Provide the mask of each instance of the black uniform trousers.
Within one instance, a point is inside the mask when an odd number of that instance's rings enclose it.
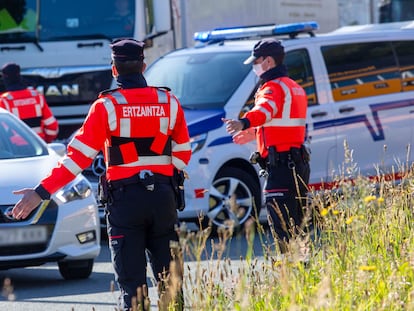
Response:
[[[154,276],[160,281],[163,273],[169,270],[169,266],[172,259],[170,247],[170,241],[179,241],[175,228],[177,221],[176,200],[173,188],[171,183],[161,183],[155,182],[153,191],[148,190],[142,183],[131,184],[110,190],[110,201],[107,205],[107,227],[112,260],[115,272],[115,277],[121,291],[121,303],[126,310],[132,308],[131,303],[132,297],[137,296],[137,288],[147,283],[147,260],[146,251],[148,251]]]
[[[293,233],[299,233],[294,229],[303,225],[304,213],[304,208],[306,208],[307,186],[309,181],[310,171],[309,162],[304,159],[301,149],[295,148],[287,152],[282,152],[277,154],[277,159],[273,161],[273,165],[268,165],[268,176],[264,188],[264,192],[268,213],[272,220],[275,231],[279,240],[280,250],[285,253],[284,242],[288,242]]]

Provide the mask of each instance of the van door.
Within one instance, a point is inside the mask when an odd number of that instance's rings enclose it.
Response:
[[[406,101],[409,108],[408,112],[410,117],[411,131],[410,146],[407,158],[408,158],[408,165],[412,164],[414,160],[414,59],[413,55],[414,47],[414,40],[408,41],[394,41],[393,44],[394,50],[398,60],[399,68],[401,76],[403,92],[404,93],[399,95],[403,97],[402,101]]]
[[[404,93],[400,70],[394,52],[392,43],[376,41],[322,46],[321,50],[326,66],[331,87],[333,102],[333,107],[336,118],[335,122],[338,148],[337,157],[337,174],[346,178],[354,178],[360,174],[367,176],[376,176],[380,174],[389,174],[394,170],[400,170],[400,166],[404,163],[407,155],[407,146],[411,140],[412,114],[410,114],[411,105]]]
[[[311,151],[311,162],[310,187],[318,189],[325,183],[331,181],[332,177],[332,168],[336,160],[336,130],[334,126],[329,126],[332,122],[335,116],[331,107],[326,100],[320,100],[319,95],[323,89],[321,66],[322,62],[315,55],[319,55],[315,47],[309,47],[307,48],[299,48],[292,50],[286,52],[285,63],[288,69],[289,76],[302,86],[306,91],[308,99],[307,126],[307,138]],[[314,56],[311,63],[310,54]]]

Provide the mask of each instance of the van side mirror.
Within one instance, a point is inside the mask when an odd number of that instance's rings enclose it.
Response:
[[[153,0],[153,4],[154,24],[154,28],[155,28],[154,32],[159,34],[167,32],[172,29],[171,28],[171,10],[170,1],[160,0]]]

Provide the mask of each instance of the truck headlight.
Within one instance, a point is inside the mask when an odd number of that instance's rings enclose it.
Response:
[[[67,203],[76,200],[83,199],[87,197],[92,194],[92,189],[90,183],[84,178],[76,178],[76,179],[64,187],[56,193],[56,198],[62,203]]]

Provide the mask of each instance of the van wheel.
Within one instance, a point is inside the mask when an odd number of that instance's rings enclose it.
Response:
[[[79,279],[83,279],[88,278],[91,274],[93,266],[94,260],[92,259],[88,259],[90,260],[82,260],[64,261],[58,262],[59,271],[63,278],[67,280]]]
[[[219,172],[214,180],[209,192],[209,210],[207,214],[209,220],[215,229],[222,228],[228,228],[232,227],[237,230],[243,227],[242,226],[251,215],[256,216],[255,208],[260,206],[260,186],[251,175],[238,168],[226,167]]]

